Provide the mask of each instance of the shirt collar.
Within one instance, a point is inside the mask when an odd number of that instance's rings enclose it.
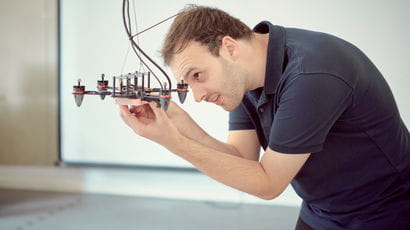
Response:
[[[285,31],[283,27],[273,25],[267,21],[262,21],[254,27],[253,31],[257,33],[269,33],[269,40],[268,44],[267,57],[265,79],[264,90],[265,94],[273,94],[275,91],[282,73],[283,69],[284,58],[285,50],[285,42],[286,36]]]

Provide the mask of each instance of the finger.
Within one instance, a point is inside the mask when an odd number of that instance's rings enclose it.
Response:
[[[119,105],[120,112],[120,116],[127,125],[128,125],[135,130],[135,128],[141,125],[141,123],[133,114],[129,109],[128,105]]]
[[[132,105],[129,110],[132,114],[136,114],[140,113],[144,110],[144,106],[138,105],[140,106],[136,106]]]
[[[128,124],[129,119],[130,121],[130,116],[132,116],[132,115],[129,109],[128,105],[119,105],[120,115],[120,117]]]
[[[128,105],[119,105],[120,113],[125,114],[126,114],[130,113]]]
[[[150,102],[149,105],[154,113],[156,117],[159,121],[162,121],[166,115],[166,114],[162,107],[157,107],[157,103],[155,102]]]

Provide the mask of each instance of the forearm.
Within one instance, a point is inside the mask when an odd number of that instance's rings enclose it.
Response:
[[[238,150],[233,146],[226,143],[220,141],[214,138],[204,131],[184,110],[177,115],[172,118],[176,127],[177,127],[180,133],[186,137],[212,149],[223,152],[233,155],[242,157]]]
[[[172,145],[166,147],[180,157],[188,161],[203,173],[224,184],[239,190],[259,197],[265,199],[271,199],[280,194],[280,189],[275,187],[271,177],[267,175],[261,163],[256,161],[246,159],[208,147],[184,136],[180,136]]]
[[[187,132],[183,134],[186,137],[205,146],[221,152],[227,153],[236,156],[242,157],[242,156],[237,149],[233,146],[227,143],[222,142],[218,140],[211,136],[207,133],[199,126],[195,123],[195,125],[191,126],[191,127],[193,131],[191,132]]]

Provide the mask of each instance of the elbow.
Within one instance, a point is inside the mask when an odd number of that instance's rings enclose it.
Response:
[[[271,191],[262,192],[257,195],[257,197],[258,197],[264,200],[272,200],[278,197],[282,192],[283,191],[275,191],[269,190]]]
[[[285,189],[286,189],[287,185],[283,184],[284,185],[279,184],[273,185],[268,185],[264,184],[267,185],[263,188],[260,188],[256,195],[258,197],[264,200],[272,200],[276,198],[282,194]]]
[[[278,195],[272,194],[268,194],[264,195],[259,195],[258,197],[264,200],[272,200],[276,198],[277,196],[278,198]]]

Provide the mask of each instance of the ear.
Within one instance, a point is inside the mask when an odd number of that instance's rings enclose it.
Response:
[[[238,44],[236,40],[229,36],[224,36],[221,41],[220,54],[222,56],[226,56],[226,58],[230,58],[231,59],[236,60],[239,53],[239,49]]]

